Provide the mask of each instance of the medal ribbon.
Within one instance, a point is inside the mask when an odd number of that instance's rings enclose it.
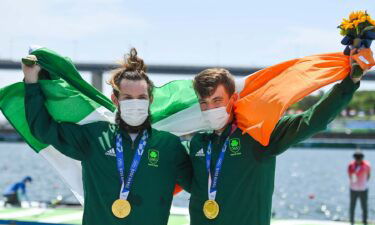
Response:
[[[116,151],[117,167],[120,175],[120,179],[122,184],[120,194],[120,199],[122,199],[126,200],[129,194],[130,189],[135,173],[136,172],[142,156],[146,145],[147,143],[148,134],[146,130],[143,133],[143,134],[137,149],[134,155],[129,172],[129,174],[125,183],[124,172],[125,168],[124,163],[124,158],[121,134],[117,134],[116,137]]]
[[[209,200],[215,200],[217,191],[217,185],[218,179],[222,165],[223,163],[226,150],[229,143],[229,139],[231,134],[236,130],[237,126],[233,123],[231,131],[227,138],[226,138],[215,167],[215,171],[212,178],[210,166],[211,163],[212,143],[211,140],[208,145],[206,156],[206,166],[208,173],[208,196]]]

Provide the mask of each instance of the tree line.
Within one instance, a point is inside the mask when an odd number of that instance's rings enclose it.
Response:
[[[342,112],[341,116],[348,116],[352,117],[361,116],[374,118],[373,117],[375,114],[375,91],[359,91],[355,93],[353,98],[346,109]],[[318,94],[314,95],[310,95],[290,107],[290,110],[295,111],[304,111],[308,109],[320,100],[325,93],[321,90]]]

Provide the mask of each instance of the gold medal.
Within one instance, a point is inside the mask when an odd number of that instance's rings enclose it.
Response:
[[[219,212],[219,207],[218,203],[214,200],[206,200],[203,207],[203,211],[205,216],[209,219],[214,219],[218,216]]]
[[[124,199],[117,199],[112,205],[112,211],[114,215],[118,218],[123,218],[127,217],[130,213],[131,209],[131,205],[130,205],[129,201],[128,201]]]

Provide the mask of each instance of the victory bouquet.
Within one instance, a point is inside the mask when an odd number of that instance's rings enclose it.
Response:
[[[375,22],[367,12],[368,11],[355,11],[350,14],[348,19],[344,18],[342,22],[338,27],[341,31],[341,35],[346,36],[342,39],[341,43],[346,46],[343,54],[351,56],[352,60],[355,60],[352,67],[352,76],[355,77],[362,76],[363,70],[367,70],[375,65],[370,48],[372,42],[375,38]]]

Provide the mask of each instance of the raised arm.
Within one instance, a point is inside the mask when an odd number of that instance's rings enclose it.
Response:
[[[45,98],[38,82],[38,74],[40,70],[40,67],[36,65],[31,67],[23,65],[23,69],[25,76],[25,113],[28,124],[33,135],[42,142],[54,146],[59,151],[69,157],[82,161],[88,157],[88,143],[85,134],[84,128],[78,125],[71,123],[60,123],[55,121],[48,112],[44,104],[45,102]]]

